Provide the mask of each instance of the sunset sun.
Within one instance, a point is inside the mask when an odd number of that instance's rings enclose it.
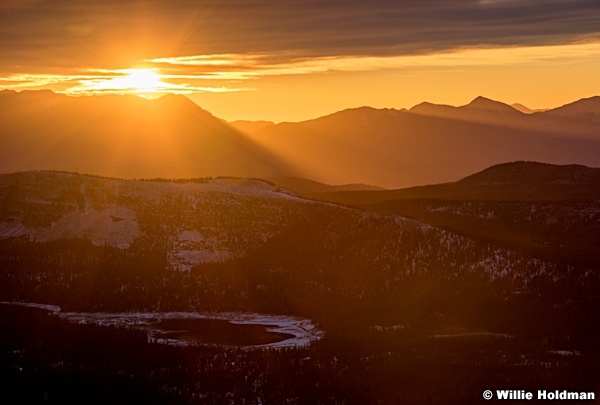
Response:
[[[169,84],[161,81],[161,76],[156,69],[136,68],[134,69],[125,69],[115,72],[115,76],[108,76],[91,78],[86,80],[81,80],[81,84],[70,89],[68,93],[75,94],[79,93],[98,94],[121,94],[132,93],[144,97],[149,97],[165,91],[165,89],[169,88]]]
[[[121,79],[124,86],[134,91],[142,93],[147,92],[153,92],[162,86],[160,79],[160,75],[153,70],[149,69],[132,69],[128,75]]]

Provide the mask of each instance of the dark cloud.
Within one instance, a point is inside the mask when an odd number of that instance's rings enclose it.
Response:
[[[153,58],[187,55],[241,53],[277,54],[279,58],[307,58],[321,56],[367,55],[374,56],[424,53],[471,46],[564,44],[591,38],[600,38],[600,1],[596,0],[414,0],[404,1],[382,0],[359,1],[355,0],[286,0],[264,1],[236,0],[138,0],[125,2],[113,0],[43,0],[15,1],[7,0],[0,8],[0,71],[8,72],[43,66],[50,68],[100,67],[115,68]]]

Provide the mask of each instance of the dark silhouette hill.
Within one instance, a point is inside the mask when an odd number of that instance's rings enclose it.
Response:
[[[534,162],[512,162],[493,166],[456,182],[396,190],[372,191],[353,191],[305,194],[311,198],[358,207],[381,214],[396,215],[412,218],[465,235],[486,240],[554,260],[597,262],[600,253],[600,169],[576,165],[553,165]]]
[[[600,168],[594,168],[578,165],[556,165],[533,162],[520,161],[495,165],[455,182],[393,190],[367,191],[341,191],[330,193],[305,193],[310,197],[347,204],[362,205],[404,199],[484,200],[505,201],[521,200],[548,201],[583,200],[600,199]]]
[[[522,188],[528,188],[531,194],[535,194],[538,190],[555,185],[563,186],[572,188],[571,192],[579,190],[577,194],[596,197],[600,196],[600,169],[577,165],[554,165],[535,162],[513,162],[493,166],[463,179],[456,183],[462,185],[484,186],[505,185]],[[566,196],[561,196],[557,193],[554,198],[569,198]]]
[[[242,133],[182,96],[168,95],[155,100],[148,100],[133,96],[109,96],[69,97],[46,91],[20,93],[5,91],[0,93],[0,170],[5,172],[38,169],[68,170],[121,177],[190,177],[224,175],[243,176],[260,176],[279,175],[287,170],[285,164]]]

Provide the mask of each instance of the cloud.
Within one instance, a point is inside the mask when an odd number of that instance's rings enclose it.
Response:
[[[583,58],[600,58],[600,41],[567,45],[506,47],[470,48],[418,55],[378,56],[348,56],[320,57],[288,60],[276,54],[264,55],[233,54],[221,55],[205,55],[159,58],[148,61],[161,67],[161,71],[167,72],[171,69],[179,73],[168,77],[186,77],[198,79],[227,80],[245,80],[265,76],[305,74],[336,71],[351,72],[387,69],[410,69],[414,68],[519,65],[543,63],[547,65],[574,61]],[[190,72],[188,77],[186,71]]]
[[[34,89],[41,87],[50,88],[58,92],[73,95],[92,94],[112,94],[135,93],[150,95],[158,95],[167,93],[178,94],[189,94],[199,92],[211,92],[215,93],[249,91],[255,89],[226,86],[204,86],[191,84],[186,82],[174,83],[169,80],[203,81],[206,77],[195,75],[161,75],[160,79],[149,89],[140,89],[125,80],[132,71],[126,69],[113,71],[99,71],[95,74],[75,75],[45,74],[19,74],[0,77],[0,88],[16,90]]]
[[[402,1],[380,0],[254,0],[139,0],[128,2],[113,0],[11,0],[0,4],[0,77],[5,77],[0,86],[23,87],[35,82],[61,81],[64,89],[92,81],[105,80],[100,69],[115,71],[122,68],[154,66],[165,70],[164,80],[180,90],[237,88],[230,83],[216,85],[199,81],[228,81],[245,80],[270,75],[410,66],[416,62],[436,65],[465,63],[469,60],[463,50],[501,47],[531,49],[569,44],[596,43],[600,38],[600,6],[597,0],[408,0]],[[471,63],[492,63],[493,53],[478,55],[471,53]],[[87,68],[96,69],[91,75],[80,71]],[[460,52],[462,61],[452,60]],[[525,52],[519,57],[531,60]],[[24,74],[37,75],[24,79]],[[586,51],[581,47],[574,53]]]

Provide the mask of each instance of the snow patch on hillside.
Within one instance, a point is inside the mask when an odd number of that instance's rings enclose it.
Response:
[[[198,250],[188,250],[172,251],[167,254],[167,259],[171,267],[182,271],[190,271],[194,265],[203,263],[218,262],[234,258],[237,256],[234,252],[226,250],[211,250],[202,249]]]
[[[195,231],[184,231],[179,234],[178,239],[180,241],[187,241],[194,242],[198,243],[203,241],[204,239],[201,233],[197,231],[193,230]]]
[[[97,245],[108,245],[126,249],[134,240],[142,235],[138,225],[135,212],[127,208],[117,206],[101,211],[89,210],[85,212],[74,212],[66,215],[58,221],[52,223],[51,227],[47,229],[36,230],[31,236],[38,241],[46,241],[72,237],[74,235],[87,238]]]
[[[30,235],[34,230],[24,226],[21,222],[0,222],[0,238],[6,238],[26,236]]]
[[[28,236],[31,240],[39,242],[77,237],[85,237],[89,239],[96,245],[107,245],[126,249],[134,240],[142,235],[138,225],[135,212],[129,209],[121,207],[113,207],[102,211],[89,210],[85,212],[77,211],[66,214],[58,220],[51,223],[50,227],[29,227],[24,225],[21,218],[15,218],[10,222],[0,222],[0,238]]]
[[[177,269],[183,271],[189,271],[195,265],[210,262],[218,262],[234,258],[240,255],[242,251],[236,252],[224,247],[228,245],[223,239],[215,237],[206,237],[200,232],[196,230],[186,230],[180,232],[167,255],[168,262],[171,268]]]
[[[309,203],[311,202],[295,195],[290,191],[259,180],[243,179],[214,179],[202,183],[192,182],[186,183],[145,181],[129,182],[122,180],[110,180],[118,193],[124,195],[129,195],[157,201],[163,196],[168,195],[174,196],[183,194],[189,196],[224,194],[257,197],[274,198],[299,201]],[[119,183],[126,183],[128,187],[119,187]]]

